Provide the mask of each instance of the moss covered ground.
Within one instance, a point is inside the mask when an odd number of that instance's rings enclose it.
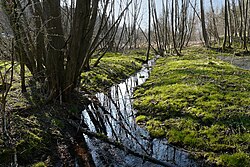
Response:
[[[250,71],[245,70],[218,59],[217,56],[232,56],[232,53],[221,53],[214,50],[209,50],[199,47],[192,47],[183,51],[183,57],[171,56],[158,59],[149,79],[134,92],[135,101],[134,106],[138,111],[137,121],[144,125],[153,137],[167,138],[169,143],[186,149],[196,158],[205,159],[208,164],[227,166],[237,166],[246,167],[250,166]]]
[[[138,51],[135,51],[137,50],[126,53],[106,53],[104,57],[101,60],[98,66],[93,68],[89,71],[82,73],[81,87],[85,90],[87,90],[91,92],[100,92],[104,91],[113,85],[113,84],[118,83],[132,75],[142,67],[142,63],[146,58],[144,54],[144,52]],[[94,58],[91,62],[93,65],[97,59],[98,58]]]
[[[56,164],[60,164],[66,166],[73,166],[75,158],[72,153],[76,151],[82,156],[84,151],[71,139],[74,137],[76,130],[69,126],[65,120],[71,119],[76,120],[80,119],[80,113],[86,102],[84,96],[80,93],[73,96],[72,103],[62,105],[56,102],[52,104],[44,104],[45,98],[40,89],[41,85],[33,80],[31,75],[27,70],[26,79],[27,93],[21,93],[20,76],[19,78],[20,69],[18,63],[16,63],[14,71],[14,78],[12,87],[7,99],[7,111],[11,121],[9,125],[10,129],[10,142],[7,147],[1,135],[0,138],[0,167],[9,166],[13,159],[15,149],[19,166],[53,166]],[[115,83],[117,83],[131,75],[141,68],[142,60],[145,60],[145,56],[138,51],[134,51],[126,54],[114,53],[107,53],[101,60],[99,65],[87,72],[83,72],[80,88],[92,93],[100,91],[103,91]],[[0,64],[1,71],[3,72],[10,67],[10,62],[6,61],[2,61]],[[91,63],[94,63],[96,59],[94,58]]]

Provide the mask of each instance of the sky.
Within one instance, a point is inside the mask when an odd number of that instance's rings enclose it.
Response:
[[[143,29],[147,27],[148,21],[148,6],[147,8],[148,1],[146,0],[137,0],[138,1],[142,1],[142,4],[140,18],[142,19],[141,26]],[[221,8],[224,4],[224,0],[213,0],[214,8],[215,10]],[[166,0],[154,0],[156,4],[157,10],[159,13],[158,13],[160,16],[160,13],[162,10],[162,1],[166,2]],[[204,4],[205,11],[210,9],[210,0],[203,0]],[[124,2],[126,2],[126,0],[116,0],[116,4],[118,4],[123,1]],[[119,5],[116,5],[116,11],[118,11],[119,7]],[[197,7],[199,7],[199,1],[201,0],[197,0]],[[71,0],[66,0],[70,5]],[[191,0],[192,3],[193,1],[193,5],[195,0]],[[117,16],[120,14],[116,13]],[[198,11],[196,12],[199,12],[199,9],[197,9]],[[132,0],[133,3],[135,0]],[[167,0],[169,1],[171,0]]]
[[[142,6],[142,11],[141,11],[143,19],[141,27],[142,26],[143,28],[147,27],[148,22],[147,19],[148,15],[146,14],[148,13],[147,0],[142,0],[143,5]],[[213,5],[215,10],[221,8],[224,4],[224,0],[213,0]],[[157,11],[159,11],[159,13],[158,13],[159,15],[162,9],[162,1],[162,0],[155,0],[156,5],[157,9]],[[209,10],[211,8],[210,4],[210,0],[203,0],[204,4],[204,6],[205,10]],[[200,0],[197,0],[197,5],[198,9],[197,9],[199,13],[199,4]],[[194,5],[194,0],[192,0],[190,1],[193,2]],[[166,1],[167,0],[163,0],[165,3]]]

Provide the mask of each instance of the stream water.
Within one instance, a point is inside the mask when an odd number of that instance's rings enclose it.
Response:
[[[149,77],[151,69],[154,64],[155,60],[151,60],[148,64],[143,67],[139,72],[119,84],[112,86],[108,93],[96,93],[96,99],[98,102],[98,106],[94,103],[87,106],[82,113],[83,122],[88,126],[88,130],[95,133],[102,133],[110,140],[121,143],[125,148],[124,149],[120,149],[99,139],[85,135],[84,136],[91,153],[96,166],[99,167],[107,166],[118,167],[159,167],[164,166],[193,167],[198,166],[195,161],[189,158],[189,154],[185,151],[170,145],[166,139],[152,139],[147,131],[143,128],[137,125],[135,121],[135,115],[136,111],[133,109],[132,102],[132,93],[135,87],[142,84]],[[151,161],[142,157],[150,157]],[[131,154],[131,151],[137,154]],[[126,151],[126,147],[130,151]],[[143,156],[136,156],[141,155]]]
[[[248,56],[242,56],[238,57],[234,56],[218,56],[218,58],[224,61],[226,61],[234,65],[247,70],[250,70],[250,57]]]

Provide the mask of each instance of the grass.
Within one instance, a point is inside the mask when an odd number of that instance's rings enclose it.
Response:
[[[250,151],[249,153],[250,140],[250,71],[244,70],[216,58],[219,55],[230,56],[230,53],[221,53],[196,47],[182,51],[184,56],[180,57],[172,56],[159,59],[151,74],[150,78],[134,92],[135,99],[134,106],[138,111],[138,120],[142,121],[153,137],[166,137],[170,143],[189,150],[197,158],[205,158],[209,163],[226,166],[250,166]]]
[[[113,84],[118,83],[132,75],[142,67],[142,60],[145,60],[146,58],[141,52],[135,51],[133,51],[125,54],[119,53],[106,53],[104,57],[102,58],[98,67],[94,67],[89,71],[82,73],[82,80],[81,84],[83,88],[91,92],[99,92],[104,91],[113,85]],[[96,57],[91,61],[92,63],[90,64],[92,64],[96,61]]]
[[[0,135],[0,166],[9,166],[10,163],[14,154],[14,150],[16,149],[18,162],[20,166],[53,166],[59,161],[63,162],[69,160],[71,152],[74,147],[72,143],[75,133],[65,120],[70,119],[69,117],[80,119],[80,112],[83,108],[83,104],[86,105],[83,97],[79,94],[74,101],[74,104],[66,104],[60,105],[56,103],[52,104],[37,105],[37,102],[41,102],[44,98],[42,92],[37,92],[41,89],[37,89],[41,86],[37,83],[32,83],[32,78],[30,73],[26,70],[27,82],[27,93],[21,93],[20,76],[19,77],[20,68],[17,63],[14,68],[14,77],[13,84],[9,93],[7,101],[7,108],[8,112],[11,112],[11,120],[10,124],[11,130],[11,138],[15,139],[12,144],[12,147],[5,147]],[[116,53],[109,53],[104,56],[98,67],[92,68],[90,71],[82,73],[82,88],[91,92],[96,92],[103,91],[112,85],[121,81],[134,73],[141,68],[142,65],[141,60],[145,60],[145,56],[141,55],[135,51],[126,54]],[[4,73],[10,66],[10,61],[2,61],[0,64],[0,70]],[[92,63],[94,63],[96,59],[92,59]]]

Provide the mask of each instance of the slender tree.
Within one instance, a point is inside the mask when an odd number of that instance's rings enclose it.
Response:
[[[228,18],[228,5],[227,0],[224,0],[225,6],[225,12],[224,17],[225,21],[224,25],[225,23],[224,28],[224,39],[222,47],[222,50],[225,50],[227,41],[228,33],[228,25],[229,27]]]
[[[146,62],[148,62],[149,58],[151,43],[151,0],[148,0],[148,46],[146,56]]]
[[[201,14],[200,18],[201,18],[202,31],[203,37],[205,44],[206,48],[207,47],[211,46],[209,45],[209,41],[206,28],[205,22],[205,18],[204,7],[203,0],[200,0],[200,8]]]
[[[248,41],[247,36],[247,26],[248,18],[248,14],[249,0],[246,0],[245,11],[245,16],[244,21],[245,19],[244,26],[244,35],[243,46],[246,51],[248,50],[247,45],[247,39]],[[244,1],[243,3],[245,3]]]
[[[176,31],[175,27],[179,26],[178,25],[177,21],[175,20],[178,20],[173,18],[176,17],[176,13],[178,9],[176,8],[178,8],[175,2],[175,0],[173,0],[172,3],[171,19],[171,24],[172,34],[173,46],[175,51],[178,56],[179,56],[181,55],[178,50],[177,48],[176,39]]]
[[[212,14],[212,19],[213,23],[214,35],[216,39],[220,42],[220,40],[217,27],[216,22],[216,18],[214,9],[213,5],[213,1],[211,0],[210,1],[211,8]]]

